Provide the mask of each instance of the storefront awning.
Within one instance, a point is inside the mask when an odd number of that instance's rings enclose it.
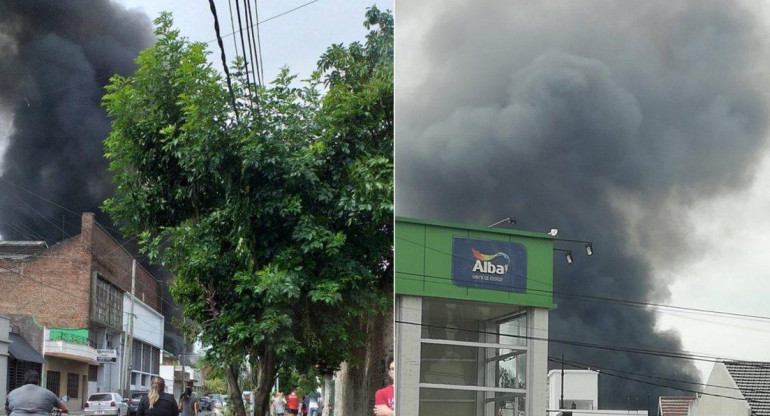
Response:
[[[9,347],[9,354],[18,360],[43,364],[44,362],[44,357],[33,348],[20,336],[18,334],[10,333],[10,339],[11,343]]]

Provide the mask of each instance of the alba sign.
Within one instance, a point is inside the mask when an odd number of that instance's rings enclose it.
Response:
[[[527,264],[526,247],[521,244],[502,241],[473,239],[460,237],[454,237],[452,247],[452,282],[458,286],[494,290],[502,290],[522,293],[526,292]]]

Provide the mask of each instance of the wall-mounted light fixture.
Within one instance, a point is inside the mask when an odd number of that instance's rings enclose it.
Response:
[[[554,238],[554,240],[559,241],[567,242],[580,243],[584,245],[585,251],[587,256],[592,256],[593,254],[593,243],[589,241],[580,240],[568,239],[558,238]]]
[[[518,223],[517,222],[515,218],[511,217],[507,217],[503,219],[492,224],[488,226],[488,228],[492,228],[503,223],[506,223],[514,225]]]
[[[567,250],[555,248],[552,250],[557,251],[564,252],[565,254],[565,259],[568,264],[572,264],[574,260],[571,250]]]

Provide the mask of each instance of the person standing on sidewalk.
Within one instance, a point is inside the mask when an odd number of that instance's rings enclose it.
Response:
[[[176,401],[173,395],[165,392],[165,379],[158,377],[154,377],[148,395],[143,396],[138,407],[137,412],[139,416],[179,416],[179,409]]]
[[[179,401],[179,408],[182,416],[198,416],[198,405],[196,397],[192,394],[192,390],[189,386],[180,398]]]
[[[283,416],[285,412],[286,399],[285,400],[282,392],[278,392],[276,396],[273,400],[273,411],[276,416]]]
[[[388,372],[391,384],[377,391],[375,395],[375,405],[373,411],[376,416],[394,416],[395,408],[394,388],[393,384],[395,375],[394,359],[390,358],[388,361]]]
[[[296,394],[296,391],[292,391],[287,397],[287,406],[290,414],[295,415],[297,415],[299,411],[299,400]]]

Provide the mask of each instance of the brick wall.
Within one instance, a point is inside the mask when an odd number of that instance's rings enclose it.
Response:
[[[118,242],[111,236],[97,223],[93,221],[93,214],[83,214],[83,230],[81,235],[88,236],[92,239],[93,269],[125,292],[130,293],[131,289],[132,258]],[[159,312],[161,311],[160,284],[151,274],[137,263],[136,271],[135,296]],[[87,226],[92,229],[86,230]],[[87,219],[86,215],[91,215]]]
[[[35,316],[39,324],[47,327],[70,328],[89,328],[91,281],[91,272],[95,271],[127,293],[131,291],[131,269],[132,257],[95,221],[92,213],[84,213],[82,217],[81,234],[63,241],[33,256],[20,260],[0,259],[0,313],[15,314],[30,314]],[[136,297],[161,312],[160,284],[148,271],[138,265],[136,272]]]
[[[0,312],[12,314],[30,314],[35,316],[41,325],[53,327],[88,328],[90,289],[90,268],[89,253],[79,235],[68,239],[32,257],[20,260],[0,260]]]

